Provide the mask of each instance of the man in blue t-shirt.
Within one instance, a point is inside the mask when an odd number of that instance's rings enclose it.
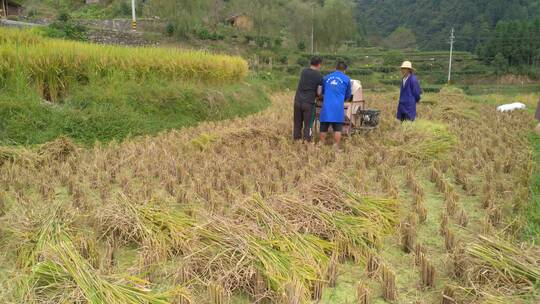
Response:
[[[334,146],[339,147],[344,120],[344,101],[351,99],[351,86],[350,78],[345,73],[347,66],[344,62],[339,61],[336,67],[336,71],[324,77],[323,82],[323,103],[320,115],[320,142],[325,143],[326,135],[331,126],[334,133]]]

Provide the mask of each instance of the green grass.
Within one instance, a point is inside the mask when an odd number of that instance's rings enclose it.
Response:
[[[529,207],[526,212],[527,224],[525,234],[527,238],[533,240],[538,244],[540,244],[540,135],[530,132],[529,140],[533,148],[536,163],[537,167],[533,176],[532,177],[530,185],[530,192],[531,198]]]
[[[113,77],[91,80],[89,84],[75,87],[69,93],[62,104],[45,103],[36,91],[22,83],[15,81],[0,94],[0,145],[37,144],[53,140],[59,136],[64,135],[84,144],[91,144],[97,140],[101,141],[122,140],[130,136],[153,134],[165,130],[192,126],[202,121],[211,121],[246,115],[264,109],[270,102],[260,85],[253,82],[210,87],[200,84],[157,79],[133,80],[125,80]]]

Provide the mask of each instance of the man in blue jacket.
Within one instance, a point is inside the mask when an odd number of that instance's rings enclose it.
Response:
[[[345,73],[347,66],[344,62],[339,61],[336,67],[336,71],[324,77],[323,82],[323,103],[320,115],[320,142],[324,144],[328,130],[331,126],[334,133],[334,147],[339,148],[344,120],[344,102],[351,98],[351,82],[349,77]]]
[[[399,101],[397,112],[397,119],[403,121],[414,121],[416,117],[416,104],[420,101],[422,92],[418,81],[414,73],[414,70],[410,61],[404,61],[401,67],[401,72],[403,76],[401,84],[400,96]]]

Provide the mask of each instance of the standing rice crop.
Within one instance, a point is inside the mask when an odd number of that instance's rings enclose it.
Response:
[[[0,45],[0,75],[7,77],[20,73],[34,84],[43,97],[51,101],[59,101],[73,82],[84,82],[94,78],[100,78],[113,75],[137,79],[144,79],[148,77],[155,77],[183,81],[199,81],[218,84],[223,83],[232,83],[242,80],[249,70],[246,61],[239,57],[212,54],[201,51],[190,51],[168,48],[132,48],[116,46],[106,46],[87,43],[41,38],[19,31],[0,29],[0,41],[4,40]]]

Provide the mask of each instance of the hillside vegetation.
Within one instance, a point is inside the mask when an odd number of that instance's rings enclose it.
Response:
[[[540,16],[540,4],[534,0],[519,1],[485,0],[478,1],[464,0],[439,1],[423,0],[411,1],[403,0],[389,1],[359,0],[358,5],[359,22],[363,25],[368,34],[386,37],[400,27],[412,30],[418,46],[423,49],[448,49],[450,30],[453,26],[456,30],[456,49],[467,51],[474,51],[477,45],[484,43],[486,38],[490,36],[499,21],[518,21],[532,20]]]

